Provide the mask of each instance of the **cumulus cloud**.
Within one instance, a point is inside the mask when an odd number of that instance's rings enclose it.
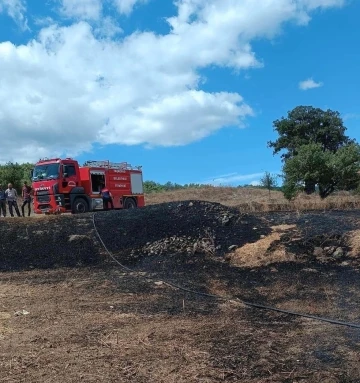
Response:
[[[77,18],[87,20],[99,20],[102,10],[102,4],[101,0],[62,0],[61,13],[67,17],[73,18]]]
[[[26,4],[24,0],[0,0],[0,13],[5,13],[15,21],[19,26],[22,30],[29,30],[27,18],[25,17],[26,9]]]
[[[311,78],[310,78],[303,81],[299,82],[299,89],[303,90],[307,90],[322,87],[323,85],[323,83],[321,82],[316,82]]]
[[[87,8],[85,0],[77,1],[64,0],[63,5],[68,13],[83,19],[66,26],[51,24],[42,28],[38,36],[24,45],[15,45],[10,42],[0,42],[0,71],[8,76],[1,78],[0,97],[0,128],[4,133],[0,161],[6,161],[15,156],[17,161],[36,159],[41,155],[77,154],[90,149],[93,143],[159,146],[184,145],[201,139],[227,126],[243,127],[243,119],[254,113],[239,94],[220,90],[214,93],[205,92],[200,89],[203,81],[199,74],[199,69],[214,65],[239,70],[262,67],[262,63],[251,47],[252,38],[271,37],[280,32],[283,23],[291,20],[303,23],[312,8],[340,5],[340,1],[313,0],[310,7],[306,0],[264,0],[254,7],[251,0],[177,0],[177,14],[167,20],[171,31],[163,36],[150,32],[137,32],[118,40],[110,38],[121,28],[108,19],[92,22],[100,10]]]
[[[136,4],[141,3],[147,3],[148,0],[113,0],[115,6],[120,14],[129,15],[133,10]]]

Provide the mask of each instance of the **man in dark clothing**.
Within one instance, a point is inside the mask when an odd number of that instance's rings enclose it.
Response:
[[[108,210],[108,203],[110,203],[112,209],[114,209],[113,201],[112,196],[109,190],[105,186],[104,184],[102,185],[101,194],[103,201],[104,210]]]
[[[28,216],[30,216],[31,212],[31,194],[32,188],[29,186],[28,186],[26,181],[24,181],[22,192],[23,202],[21,206],[22,214],[23,217],[25,217],[25,213],[24,212],[26,204],[28,204]]]
[[[6,217],[6,196],[5,191],[2,187],[2,185],[0,185],[0,217],[2,212],[4,217]]]

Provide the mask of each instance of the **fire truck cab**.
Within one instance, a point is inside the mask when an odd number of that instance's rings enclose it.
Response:
[[[55,158],[53,159],[43,159],[37,162],[31,173],[32,185],[34,193],[33,205],[35,213],[40,214],[45,213],[49,214],[70,212],[74,214],[104,209],[100,192],[104,186],[111,192],[115,209],[143,207],[145,205],[143,189],[143,180],[141,166],[134,167],[125,162],[115,163],[108,161],[87,161],[83,166],[79,166],[78,162],[71,158],[62,159]]]

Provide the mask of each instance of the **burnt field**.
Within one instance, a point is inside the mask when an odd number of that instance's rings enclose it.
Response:
[[[0,342],[0,377],[2,382],[131,382],[349,382],[360,382],[360,329],[332,324],[298,316],[251,307],[241,302],[258,303],[292,311],[360,324],[359,248],[360,244],[360,221],[357,210],[325,212],[242,214],[236,209],[209,202],[184,201],[149,206],[142,209],[96,213],[94,228],[92,215],[49,217],[38,219],[2,219],[0,227]],[[223,301],[187,291],[230,297]],[[104,249],[96,234],[99,233],[114,260]],[[185,288],[180,289],[167,285],[164,280]]]

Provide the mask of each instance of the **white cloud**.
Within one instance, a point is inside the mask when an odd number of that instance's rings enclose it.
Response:
[[[303,90],[307,90],[322,87],[323,85],[323,83],[321,82],[316,82],[311,78],[308,79],[303,81],[302,80],[299,84],[299,89]]]
[[[29,30],[27,18],[25,17],[26,9],[26,5],[25,0],[0,0],[0,13],[5,13],[15,21],[19,26],[22,30]]]
[[[253,186],[260,186],[261,184],[261,182],[257,180],[250,182],[250,185]]]
[[[247,183],[255,185],[259,183],[258,178],[263,176],[263,173],[241,174],[235,173],[231,173],[225,175],[217,176],[202,182],[198,182],[201,184],[211,185],[218,186],[222,185],[223,186],[232,185],[242,183]]]
[[[61,13],[66,16],[72,18],[76,18],[86,20],[99,20],[102,10],[102,0],[62,0]]]
[[[42,29],[38,37],[24,45],[16,46],[9,42],[0,43],[0,72],[8,74],[0,79],[0,128],[7,132],[2,138],[1,162],[16,157],[17,161],[35,159],[41,156],[62,154],[63,148],[69,156],[89,149],[94,142],[119,144],[157,146],[183,145],[201,139],[226,126],[243,126],[243,119],[253,114],[251,107],[247,105],[239,94],[223,91],[208,93],[201,90],[202,79],[198,73],[198,69],[215,65],[243,70],[261,66],[261,60],[257,58],[250,44],[254,37],[271,37],[280,32],[283,23],[291,20],[303,22],[309,8],[305,0],[264,0],[255,7],[252,0],[178,0],[177,5],[178,13],[168,20],[171,30],[169,34],[160,35],[150,32],[137,32],[120,40],[110,40],[111,36],[121,31],[111,19],[105,20],[101,17],[94,25],[81,21],[64,28],[53,24]],[[96,19],[100,8],[87,8],[84,0],[73,2],[67,0],[63,4],[69,16]],[[327,6],[324,1],[315,0],[319,7]]]
[[[348,113],[343,115],[343,120],[345,121],[353,119],[360,119],[360,114],[358,113]]]
[[[106,16],[100,20],[100,22],[96,28],[94,30],[94,34],[97,38],[98,37],[114,38],[116,35],[124,33],[121,27],[117,24],[115,20],[108,16]]]
[[[133,10],[133,9],[137,3],[146,3],[149,1],[147,0],[113,0],[113,2],[117,9],[120,14],[122,14],[129,15]]]
[[[308,9],[311,10],[315,9],[319,7],[325,8],[334,7],[341,7],[345,5],[346,1],[347,0],[302,0],[303,5]]]

